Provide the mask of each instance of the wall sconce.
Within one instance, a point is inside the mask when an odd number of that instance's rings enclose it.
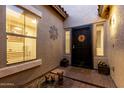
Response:
[[[111,36],[114,37],[115,37],[115,36],[117,32],[117,28],[116,19],[116,15],[114,13],[111,17],[110,21],[111,31]]]
[[[116,22],[116,18],[115,15],[112,15],[111,19],[110,20],[110,25],[113,26],[114,26]]]

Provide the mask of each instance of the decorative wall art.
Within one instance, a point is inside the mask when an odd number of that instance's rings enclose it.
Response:
[[[50,39],[55,40],[58,38],[58,30],[55,25],[51,26],[50,25],[50,30],[49,31],[50,35]]]

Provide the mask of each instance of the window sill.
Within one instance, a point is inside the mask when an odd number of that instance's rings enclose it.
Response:
[[[24,63],[11,66],[2,68],[0,70],[0,78],[2,78],[9,75],[17,73],[22,71],[27,70],[34,67],[39,66],[43,63],[42,62],[41,59],[37,59],[39,60],[35,60],[28,62]]]

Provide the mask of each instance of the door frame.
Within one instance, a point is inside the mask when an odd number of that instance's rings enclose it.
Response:
[[[93,52],[93,24],[86,24],[88,25],[84,25],[73,27],[72,26],[71,33],[71,40],[70,38],[71,43],[70,48],[71,46],[71,66],[72,64],[72,51],[73,47],[72,49],[73,45],[73,41],[72,43],[73,39],[73,35],[72,37],[73,29],[81,29],[86,27],[90,27],[91,31],[91,48],[92,54],[91,52],[92,57],[91,55],[92,63],[92,68],[91,69],[94,69],[94,65],[93,54],[94,50]],[[89,69],[91,68],[87,68]]]

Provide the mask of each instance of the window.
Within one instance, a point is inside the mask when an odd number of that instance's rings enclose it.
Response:
[[[96,35],[97,35],[96,42],[96,55],[99,56],[104,56],[104,30],[103,25],[98,25],[96,29],[97,30]]]
[[[6,9],[6,25],[7,41],[7,64],[15,63],[31,60],[36,59],[36,44],[37,24],[37,20],[36,16],[19,7],[15,6],[7,6]]]
[[[65,34],[65,52],[66,54],[70,54],[70,31],[66,31]]]
[[[8,33],[12,33],[24,35],[24,10],[21,9],[15,6],[7,6],[6,13],[7,17],[6,15],[6,24],[7,28],[6,26],[6,30]]]
[[[32,14],[26,13],[25,16],[25,35],[30,36],[36,37],[37,27],[37,22],[36,17],[31,15]]]
[[[25,60],[35,59],[36,57],[36,39],[30,38],[25,38]]]
[[[15,36],[7,35],[7,61],[10,63],[12,63],[24,61],[24,51],[23,47],[24,45],[24,38],[23,37],[19,37]]]

